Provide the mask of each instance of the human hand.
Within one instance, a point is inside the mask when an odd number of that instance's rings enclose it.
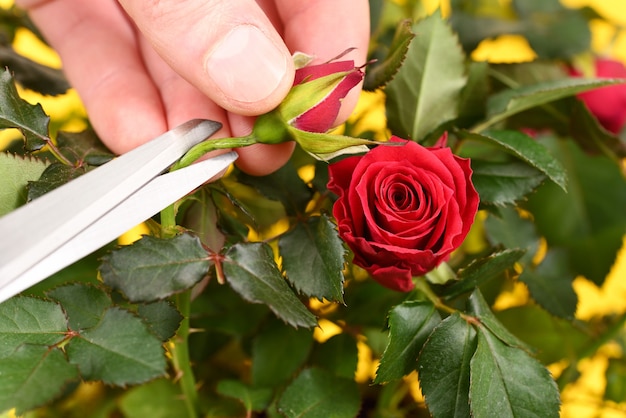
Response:
[[[62,60],[65,74],[82,99],[94,128],[105,144],[114,152],[123,153],[189,119],[204,118],[220,121],[224,126],[215,137],[244,136],[251,132],[254,116],[267,112],[279,104],[291,87],[294,73],[291,52],[300,51],[316,57],[315,62],[323,62],[352,47],[356,48],[344,58],[365,63],[369,33],[369,5],[367,0],[309,0],[305,2],[289,0],[191,0],[187,1],[113,0],[16,0],[17,5],[24,8]],[[259,144],[238,150],[240,168],[252,174],[262,175],[277,169],[290,157],[293,143],[274,145]],[[345,100],[337,122],[345,120],[355,105],[359,91],[355,88]]]

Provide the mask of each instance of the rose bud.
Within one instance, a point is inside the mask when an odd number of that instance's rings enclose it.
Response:
[[[414,286],[412,278],[427,273],[449,258],[450,253],[459,247],[469,232],[478,208],[479,197],[471,181],[472,172],[469,160],[455,156],[448,147],[426,148],[414,142],[392,137],[391,142],[404,144],[393,146],[379,146],[362,156],[351,156],[329,166],[329,177],[328,189],[339,196],[334,205],[333,214],[337,221],[339,234],[354,254],[354,263],[367,271],[383,286],[400,291],[410,291]]]
[[[595,115],[601,125],[612,133],[617,134],[621,131],[626,121],[626,83],[604,87],[585,92],[577,95],[586,105],[591,113]],[[626,78],[626,67],[621,62],[609,59],[597,59],[595,62],[595,76],[601,78]],[[569,73],[574,76],[579,76],[583,75],[579,71],[572,69]]]
[[[257,118],[252,132],[258,143],[279,143],[294,139],[309,153],[322,157],[331,157],[340,151],[353,146],[371,144],[372,141],[324,133],[332,128],[339,113],[342,101],[351,89],[360,83],[364,75],[361,69],[354,66],[354,61],[339,61],[299,68],[295,73],[294,85],[282,103],[274,110]]]

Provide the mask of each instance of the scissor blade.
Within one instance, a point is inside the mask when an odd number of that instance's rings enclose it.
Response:
[[[155,177],[184,154],[193,146],[214,134],[222,126],[217,122],[202,120],[191,120],[124,155],[50,192],[12,212],[0,219],[0,289],[66,243],[84,229]]]
[[[67,243],[32,267],[12,281],[0,287],[0,303],[34,285],[67,266],[114,240],[126,231],[149,218],[164,208],[218,175],[230,165],[237,157],[237,153],[231,152],[198,163],[186,168],[162,175],[157,177],[127,199],[77,235]]]

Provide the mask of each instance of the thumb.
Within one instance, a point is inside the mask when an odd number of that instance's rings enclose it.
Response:
[[[119,0],[123,7],[160,56],[179,74],[223,108],[232,112],[245,115],[256,115],[269,111],[278,105],[292,86],[294,69],[289,51],[267,17],[254,0],[191,0],[183,2],[173,0],[153,1]]]

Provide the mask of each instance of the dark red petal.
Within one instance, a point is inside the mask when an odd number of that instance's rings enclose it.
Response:
[[[296,70],[293,84],[296,85],[302,83],[305,79],[312,80],[334,73],[348,71],[354,69],[355,67],[354,61],[350,60],[340,61],[321,64],[302,67]]]
[[[347,190],[353,177],[353,173],[361,158],[361,156],[352,156],[329,165],[329,181],[327,186],[329,190],[340,196]]]

